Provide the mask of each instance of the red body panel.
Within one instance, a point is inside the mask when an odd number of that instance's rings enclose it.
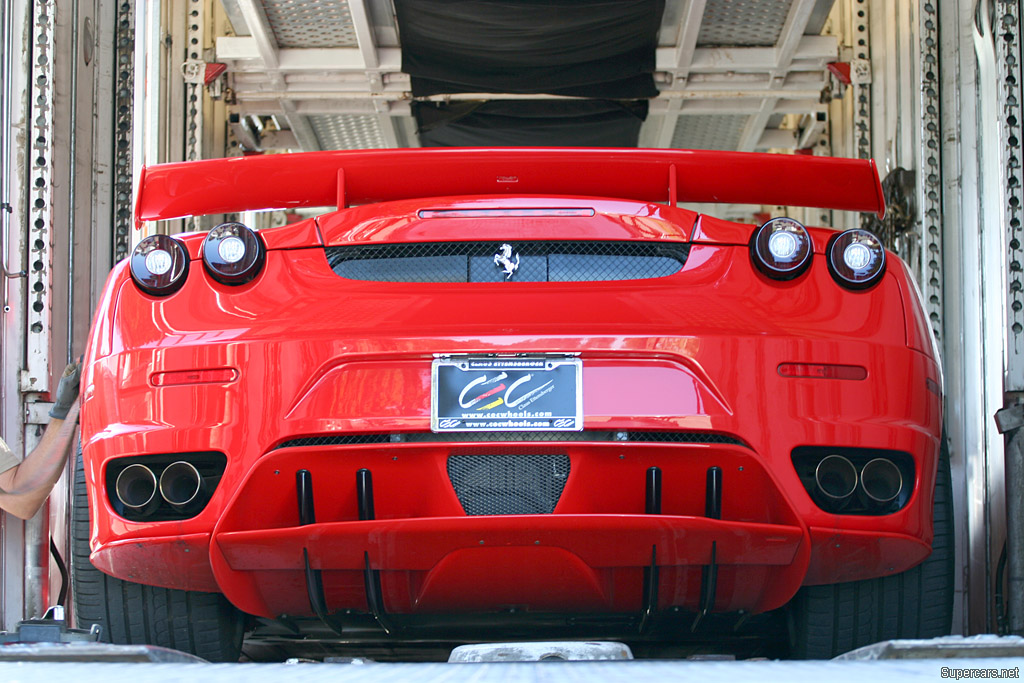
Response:
[[[893,254],[882,282],[867,291],[845,290],[832,279],[821,254],[831,231],[812,231],[816,254],[808,272],[789,282],[769,280],[753,267],[747,246],[752,228],[653,203],[602,199],[491,196],[410,200],[351,209],[262,233],[269,250],[265,268],[252,283],[232,288],[209,279],[197,257],[202,235],[182,237],[194,261],[184,288],[165,299],[142,294],[120,264],[110,276],[87,350],[82,419],[83,456],[90,489],[93,561],[100,569],[121,578],[192,590],[219,590],[244,611],[264,616],[311,614],[303,573],[303,550],[322,573],[330,609],[365,610],[364,560],[380,571],[386,608],[393,613],[484,612],[514,607],[537,611],[632,612],[641,610],[641,578],[655,545],[660,573],[659,606],[695,609],[713,541],[720,569],[715,610],[759,612],[781,606],[804,584],[844,581],[898,573],[922,561],[930,549],[933,493],[941,420],[940,373],[907,271]],[[430,434],[431,362],[436,354],[527,353],[577,353],[582,361],[585,430],[669,430],[729,436],[728,442],[471,442],[453,433],[424,442],[291,445],[290,439],[357,434]],[[323,245],[528,239],[655,240],[692,243],[685,267],[667,278],[603,282],[389,283],[343,280],[328,267]],[[791,452],[801,446],[886,449],[910,454],[914,464],[913,496],[900,511],[882,516],[830,514],[813,503],[794,469]],[[210,451],[224,453],[228,464],[208,506],[194,518],[171,522],[132,522],[116,514],[106,491],[105,468],[115,458]],[[449,481],[445,463],[451,454],[538,453],[565,454],[572,470],[552,515],[466,516]],[[419,218],[420,210],[516,208],[592,208],[594,215],[455,218]],[[782,377],[781,363],[845,364],[866,368],[863,381]],[[238,371],[232,382],[154,387],[154,373],[223,368]],[[313,476],[317,523],[300,527],[294,480],[299,468]],[[704,474],[712,464],[723,469],[722,519],[704,517]],[[363,467],[373,472],[376,519],[359,521],[354,474]],[[664,473],[662,515],[644,515],[644,475],[654,465]]]

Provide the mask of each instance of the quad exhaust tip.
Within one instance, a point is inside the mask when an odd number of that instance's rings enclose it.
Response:
[[[822,459],[818,464],[815,470],[815,491],[823,507],[832,511],[837,511],[846,506],[856,491],[859,479],[857,469],[849,459],[840,455],[829,455]]]
[[[120,472],[115,483],[115,493],[119,502],[128,508],[142,514],[150,514],[160,505],[160,499],[157,495],[157,479],[153,471],[147,466],[140,464],[132,464]]]
[[[829,512],[841,512],[854,498],[864,510],[878,514],[887,511],[902,493],[904,484],[901,470],[893,460],[882,457],[874,458],[859,468],[849,459],[840,455],[833,454],[820,459],[814,473],[815,484],[812,494],[818,505]]]
[[[202,477],[194,465],[185,461],[178,461],[171,464],[164,469],[159,480],[159,492],[163,499],[175,509],[181,511],[189,509],[200,502],[204,486]]]
[[[185,461],[177,461],[165,467],[158,478],[149,466],[137,463],[126,466],[118,475],[115,484],[115,494],[118,501],[128,509],[142,516],[147,516],[153,513],[163,501],[179,512],[191,512],[205,502],[204,495],[207,483],[194,465]]]
[[[861,490],[864,494],[865,502],[869,507],[876,508],[884,507],[897,499],[903,488],[903,482],[902,475],[899,469],[892,461],[885,458],[876,458],[865,464],[861,471],[860,480]]]

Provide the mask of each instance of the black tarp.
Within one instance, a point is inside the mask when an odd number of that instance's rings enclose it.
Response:
[[[448,104],[413,102],[413,110],[418,126],[421,146],[428,147],[469,146],[530,146],[637,147],[640,126],[647,114],[648,104],[646,100],[621,102],[615,101],[564,99],[542,100],[496,100],[481,102],[460,102]]]
[[[413,97],[459,93],[501,93],[566,95],[602,99],[654,98],[658,93],[653,80],[658,33],[664,8],[664,0],[394,0],[402,47],[402,69],[411,76]]]

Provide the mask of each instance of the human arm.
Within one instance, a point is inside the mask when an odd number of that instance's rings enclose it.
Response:
[[[71,407],[65,419],[51,418],[38,444],[25,458],[22,462],[0,474],[0,508],[22,519],[28,519],[38,511],[62,473],[74,441],[79,409],[77,399]]]
[[[37,512],[62,473],[73,442],[79,411],[78,399],[80,379],[80,364],[76,362],[68,365],[62,376],[56,392],[56,399],[50,411],[50,421],[37,446],[19,463],[0,473],[0,508],[23,519],[28,519]]]

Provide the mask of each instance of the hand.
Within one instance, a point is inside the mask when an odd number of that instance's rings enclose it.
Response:
[[[61,419],[66,419],[72,404],[77,400],[79,393],[81,370],[80,359],[67,366],[60,380],[56,393],[55,403],[49,412],[50,418]]]

